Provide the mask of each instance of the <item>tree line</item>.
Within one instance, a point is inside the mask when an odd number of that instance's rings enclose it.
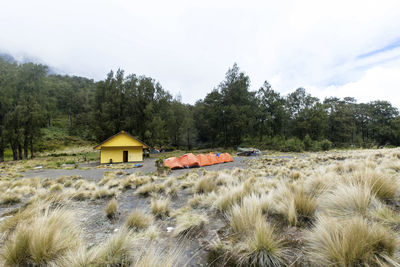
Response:
[[[256,146],[263,149],[273,149],[285,151],[322,150],[333,147],[366,147],[390,145],[397,147],[400,143],[400,118],[398,110],[386,101],[374,101],[367,103],[359,103],[352,97],[341,98],[332,97],[321,100],[308,94],[304,88],[299,88],[284,97],[266,81],[257,91],[250,91],[250,78],[235,64],[228,70],[223,81],[202,99],[192,105],[182,103],[180,96],[174,97],[153,78],[134,74],[126,75],[123,70],[111,71],[104,80],[96,81],[81,77],[49,74],[47,66],[31,63],[20,64],[0,59],[0,161],[4,161],[4,151],[8,148],[12,150],[14,160],[33,157],[37,145],[41,143],[42,129],[50,127],[59,127],[65,129],[71,135],[95,142],[103,140],[121,130],[125,130],[152,146],[190,149],[194,148],[252,146]],[[64,117],[63,123],[53,123]]]

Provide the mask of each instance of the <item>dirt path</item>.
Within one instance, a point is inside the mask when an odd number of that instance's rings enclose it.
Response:
[[[155,164],[155,159],[146,159],[143,163],[143,167],[137,168],[125,169],[121,169],[99,168],[93,167],[89,169],[44,169],[30,170],[23,173],[23,177],[26,178],[38,177],[45,178],[57,178],[63,176],[68,176],[77,175],[81,176],[86,179],[90,180],[97,181],[103,178],[105,172],[112,171],[118,171],[120,170],[124,172],[128,175],[139,171],[145,174],[152,173],[156,171]],[[207,170],[217,171],[219,170],[235,168],[235,167],[242,168],[246,168],[246,160],[249,157],[235,157],[235,161],[233,162],[226,163],[203,167]],[[183,169],[173,170],[169,176],[179,176],[193,170],[193,168]]]

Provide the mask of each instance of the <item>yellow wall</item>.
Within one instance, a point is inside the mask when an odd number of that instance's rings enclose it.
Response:
[[[132,162],[143,161],[143,150],[142,146],[138,146],[134,147],[102,147],[101,150],[101,157],[100,162],[103,163],[109,163],[111,158],[113,163],[116,163],[123,162],[123,151],[128,151],[128,162]]]
[[[101,143],[101,148],[106,147],[136,147],[138,146],[143,147],[144,145],[138,141],[129,136],[128,134],[124,133],[120,133],[109,140],[102,144]]]

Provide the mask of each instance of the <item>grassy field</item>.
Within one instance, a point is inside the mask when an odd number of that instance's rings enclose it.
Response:
[[[57,166],[57,162],[63,162],[58,168],[71,167],[65,161],[80,163],[82,155],[96,157],[89,149],[81,148],[58,156],[47,154],[31,161],[5,163],[1,164],[0,197],[0,224],[1,238],[0,260],[3,266],[362,266],[400,266],[399,241],[400,222],[399,205],[400,149],[331,151],[318,153],[288,154],[277,153],[257,158],[249,158],[246,169],[237,168],[215,171],[199,168],[178,177],[136,174],[127,175],[124,171],[109,170],[99,182],[88,181],[79,176],[66,176],[55,179],[43,178],[18,178],[18,173],[39,164],[47,168]]]

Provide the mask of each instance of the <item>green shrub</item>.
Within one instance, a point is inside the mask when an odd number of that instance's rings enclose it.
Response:
[[[304,150],[304,143],[299,139],[295,137],[287,140],[286,141],[284,145],[279,149],[284,152],[300,152]]]
[[[320,143],[320,146],[323,151],[327,151],[331,149],[332,145],[332,142],[326,139],[324,141],[323,139]]]
[[[309,135],[308,134],[304,137],[303,141],[305,150],[308,151],[313,150],[314,146],[313,145],[313,141]]]

